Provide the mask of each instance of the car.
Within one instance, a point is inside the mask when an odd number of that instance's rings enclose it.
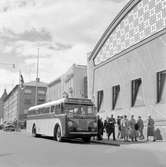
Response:
[[[2,124],[0,124],[0,129],[1,131],[4,127],[4,125]]]
[[[15,126],[11,124],[8,124],[4,126],[3,130],[6,131],[15,131]]]

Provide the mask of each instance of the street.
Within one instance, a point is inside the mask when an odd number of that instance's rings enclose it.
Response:
[[[6,132],[0,131],[0,167],[100,167],[112,166],[115,167],[141,167],[162,167],[166,166],[166,162],[165,158],[166,154],[166,143],[164,142],[149,143],[139,144],[133,144],[123,145],[119,147],[115,146],[106,145],[89,143],[84,143],[77,141],[68,141],[59,143],[49,138],[34,138],[24,133],[16,132]]]

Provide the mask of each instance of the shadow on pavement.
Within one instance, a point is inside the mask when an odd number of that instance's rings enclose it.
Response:
[[[81,139],[74,139],[62,138],[64,139],[60,142],[65,143],[78,144],[89,144],[92,142],[85,142]],[[38,136],[37,138],[45,139],[50,140],[57,142],[58,141],[54,141],[56,140],[52,137],[44,136]]]
[[[12,153],[3,153],[5,154],[0,154],[0,157],[10,156],[14,154]]]

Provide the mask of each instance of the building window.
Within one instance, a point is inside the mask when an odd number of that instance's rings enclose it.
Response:
[[[103,90],[101,90],[97,92],[97,112],[99,112],[101,107],[102,101],[103,103],[103,98],[104,94]]]
[[[166,99],[166,94],[165,96],[166,92],[166,69],[165,71],[157,72],[157,103],[162,102],[160,101],[165,101]]]
[[[112,89],[112,110],[114,110],[116,105],[117,100],[119,95],[120,89],[120,85],[115,85],[117,86],[113,86]]]
[[[38,94],[41,95],[45,95],[47,93],[43,90],[38,90]]]
[[[38,104],[42,104],[45,103],[45,98],[38,98]]]
[[[32,92],[32,90],[30,89],[25,89],[24,93],[25,91],[25,94],[31,94]]]
[[[87,92],[88,94],[88,87],[87,82],[88,84],[87,77],[88,76],[84,77],[84,90],[83,88],[84,93],[84,97],[87,98],[88,96]]]
[[[134,80],[132,80],[131,87],[131,106],[133,107],[135,104],[137,97],[140,86],[142,82],[141,78]]]
[[[25,99],[24,102],[25,105],[31,105],[32,103],[31,99]]]

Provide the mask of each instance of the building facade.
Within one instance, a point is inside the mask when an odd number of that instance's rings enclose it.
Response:
[[[69,97],[86,98],[87,98],[87,67],[83,65],[77,65],[75,64],[71,66],[67,72],[55,80],[48,84],[47,97],[47,101],[50,101],[59,99],[66,95]]]
[[[3,109],[4,107],[3,120],[5,122],[13,122],[17,120],[17,121],[22,122],[26,120],[27,112],[29,107],[34,106],[36,103],[36,89],[37,91],[37,104],[41,104],[45,102],[46,102],[46,98],[47,84],[46,84],[42,82],[37,82],[37,90],[36,87],[36,81],[32,81],[32,82],[25,83],[23,88],[20,87],[20,85],[16,85],[12,90],[7,96],[4,100]]]
[[[161,136],[166,139],[166,60],[166,0],[130,0],[109,26],[95,47],[88,59],[88,96],[93,99],[97,107],[98,112],[102,115],[104,119],[112,114],[115,116],[122,115],[127,115],[130,119],[130,115],[134,115],[136,119],[141,115],[146,124],[147,117],[150,115],[155,119],[155,125],[161,133]]]
[[[4,100],[7,96],[7,92],[5,88],[3,95],[2,93],[2,95],[0,99],[0,124],[4,123],[3,122],[3,115],[4,111],[3,113],[4,110],[4,106],[3,108],[4,102]]]

